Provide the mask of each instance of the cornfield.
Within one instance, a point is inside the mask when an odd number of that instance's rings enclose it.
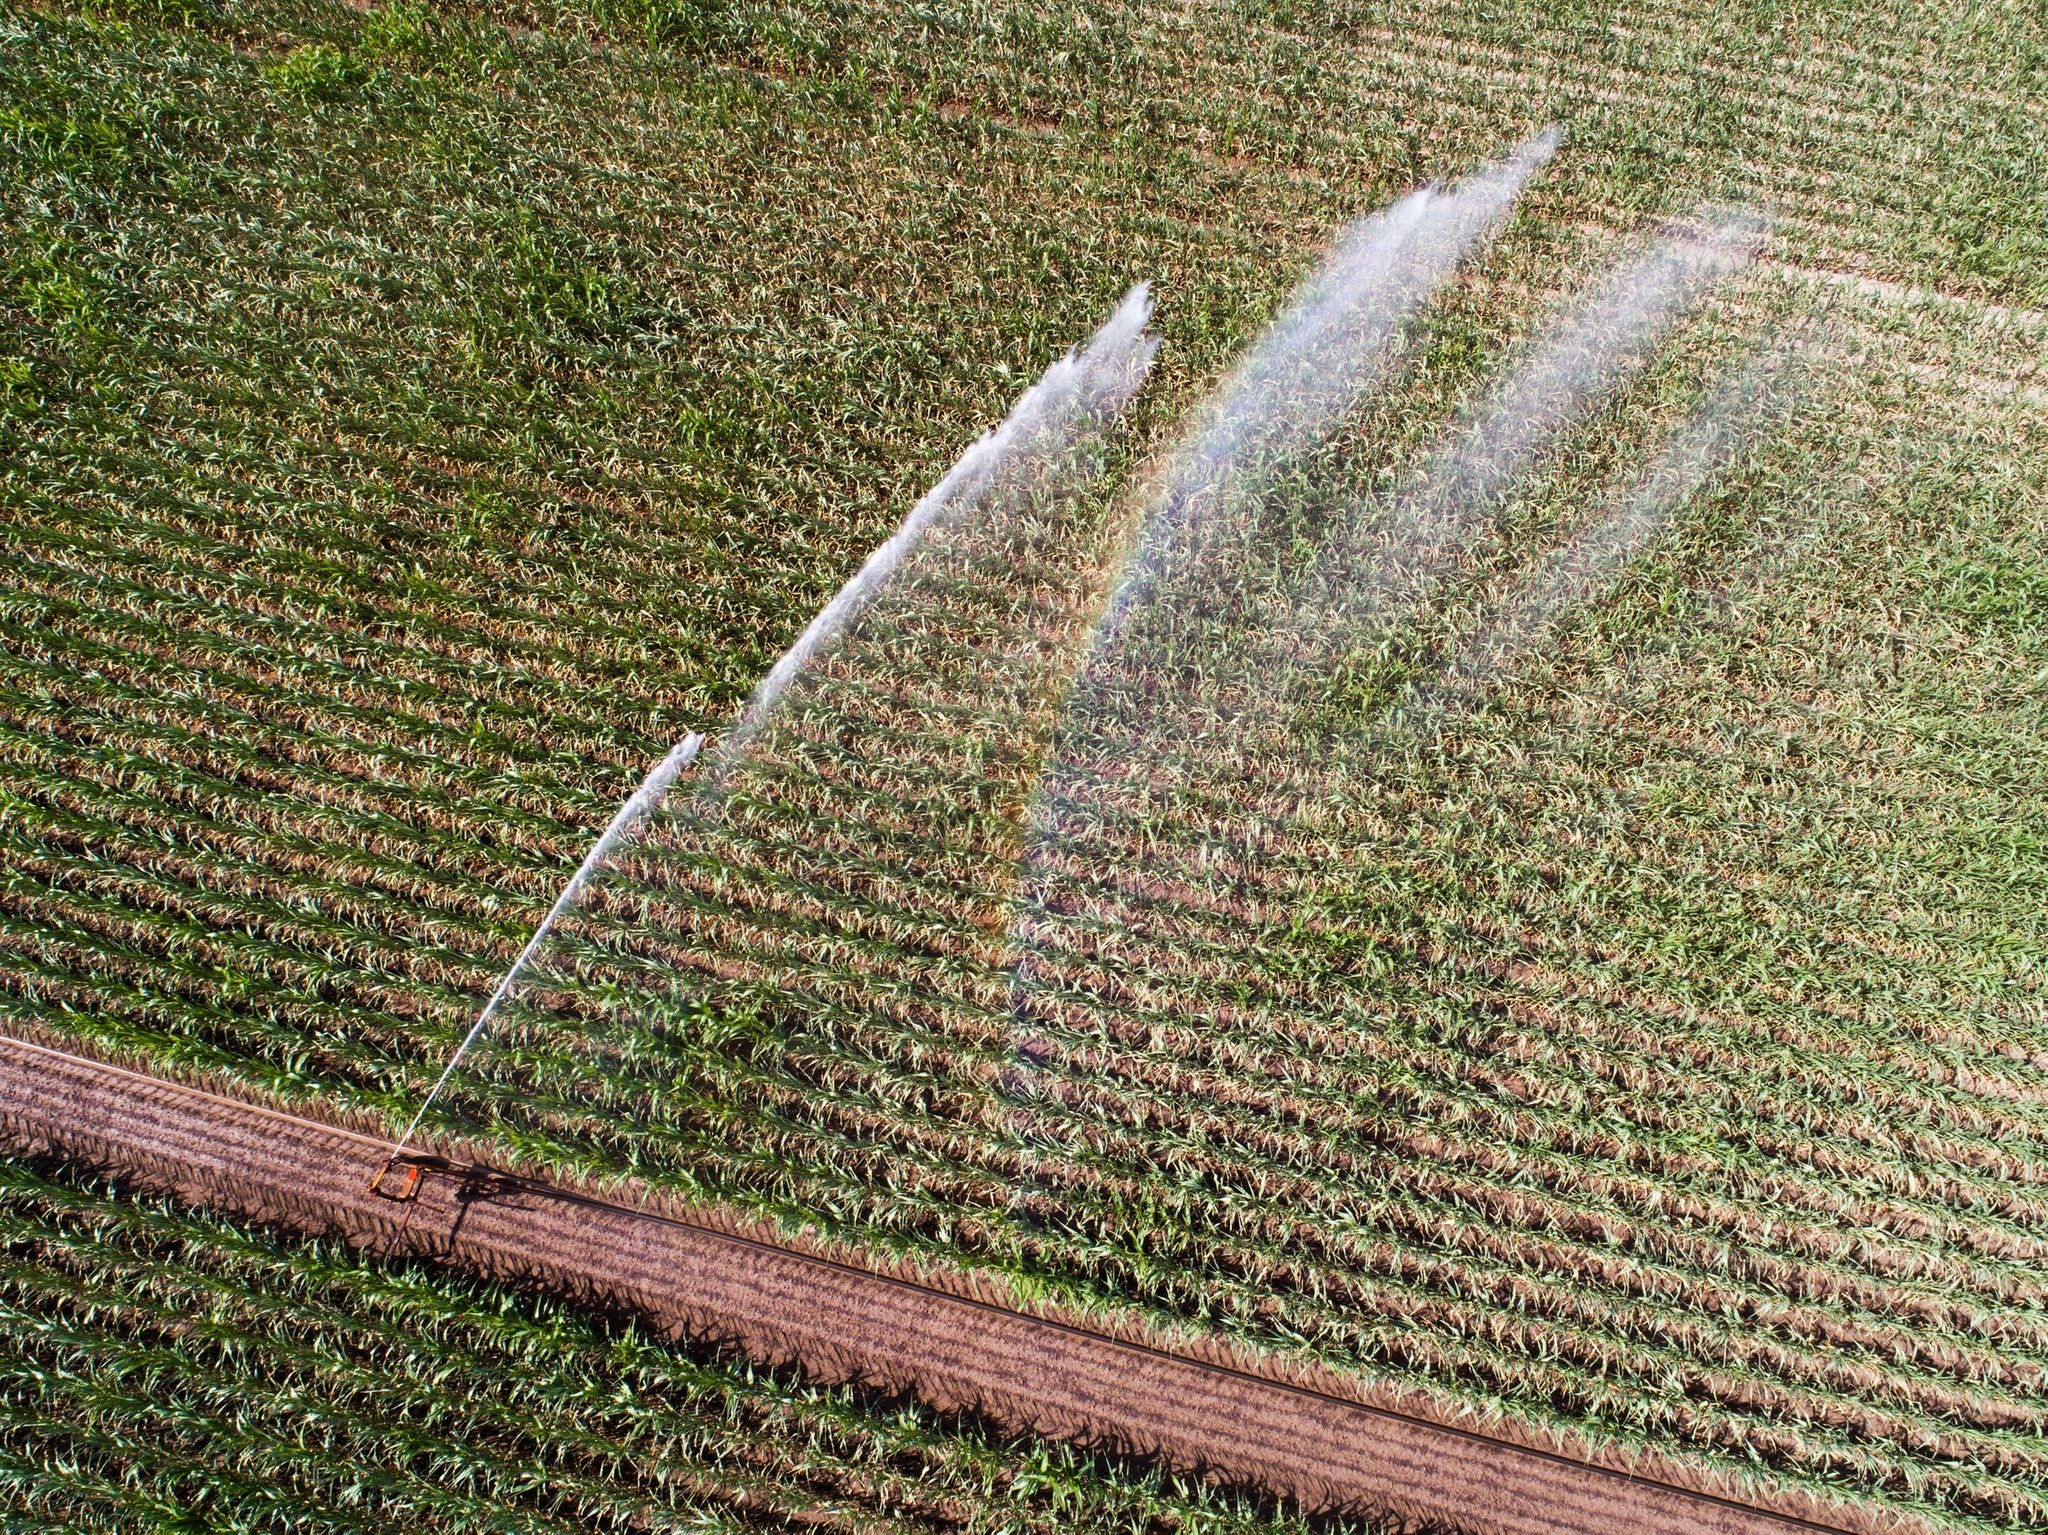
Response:
[[[2048,585],[2048,169],[2039,144],[2048,58],[2025,6],[1822,8],[1780,27],[1724,8],[890,6],[649,0],[358,10],[326,0],[62,0],[0,17],[0,494],[0,1025],[401,1127],[597,828],[673,740],[729,721],[755,678],[959,449],[1141,276],[1156,279],[1165,349],[1133,416],[1084,465],[1026,475],[972,534],[936,543],[795,694],[715,803],[683,797],[608,878],[431,1122],[528,1166],[646,1182],[869,1245],[1004,1274],[1018,1291],[1318,1360],[1384,1395],[1986,1531],[2048,1522],[2048,1076],[2042,836]],[[18,1168],[9,1173],[8,1476],[23,1527],[215,1505],[264,1528],[287,1517],[277,1477],[318,1492],[321,1528],[415,1516],[456,1529],[754,1521],[819,1497],[845,1521],[1000,1523],[1017,1451],[893,1407],[759,1377],[508,1297],[135,1205]],[[1434,602],[1362,633],[1284,731],[1232,733],[1234,673],[1133,675],[1215,703],[1171,743],[1109,728],[1060,835],[1034,841],[1034,804],[1142,482],[1192,409],[1345,220],[1556,121],[1566,145],[1501,235],[1408,330],[1400,372],[1306,462],[1274,466],[1249,591],[1317,547],[1335,500],[1381,506],[1599,269],[1706,202],[1767,207],[1765,250],[1520,476]],[[1727,356],[1790,336],[1804,359],[1798,400],[1694,496],[1618,582],[1426,712],[1398,708],[1485,631],[1523,560],[1558,546],[1713,386]],[[1160,1482],[1035,1446],[1044,1521],[1256,1520]],[[1019,867],[1043,876],[1018,984]],[[1220,601],[1203,652],[1230,659],[1243,633]]]

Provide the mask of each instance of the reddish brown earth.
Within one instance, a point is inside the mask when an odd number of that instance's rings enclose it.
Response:
[[[0,1151],[65,1157],[137,1186],[224,1211],[388,1253],[421,1256],[644,1315],[671,1333],[735,1345],[762,1363],[793,1364],[820,1381],[855,1381],[985,1417],[1004,1429],[1053,1436],[1258,1488],[1312,1511],[1392,1516],[1424,1527],[1550,1535],[1783,1535],[1829,1527],[1480,1436],[726,1231],[474,1167],[441,1164],[426,1173],[413,1200],[398,1203],[368,1191],[388,1142],[23,1042],[0,1038]]]

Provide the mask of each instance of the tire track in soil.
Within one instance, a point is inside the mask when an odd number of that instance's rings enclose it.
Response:
[[[429,1258],[491,1279],[536,1284],[567,1298],[638,1313],[671,1335],[739,1349],[759,1363],[795,1367],[819,1383],[851,1382],[916,1397],[939,1411],[975,1413],[1008,1432],[1030,1432],[1256,1489],[1312,1512],[1392,1517],[1413,1527],[1517,1535],[1777,1535],[1853,1528],[1798,1518],[1392,1412],[719,1229],[477,1167],[436,1161],[406,1203],[368,1191],[390,1142],[0,1035],[0,1152],[59,1156],[142,1190],[387,1254]]]

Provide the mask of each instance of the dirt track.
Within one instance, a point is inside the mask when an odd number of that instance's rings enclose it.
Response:
[[[702,1226],[472,1169],[430,1172],[411,1203],[371,1195],[366,1184],[386,1155],[386,1142],[0,1037],[0,1150],[55,1154],[180,1199],[389,1252],[424,1256],[642,1313],[673,1333],[737,1344],[761,1362],[794,1363],[818,1380],[857,1380],[947,1409],[974,1410],[1000,1425],[1152,1458],[1295,1500],[1310,1510],[1391,1513],[1423,1525],[1480,1531],[1652,1535],[1777,1535],[1827,1528],[1372,1408]]]

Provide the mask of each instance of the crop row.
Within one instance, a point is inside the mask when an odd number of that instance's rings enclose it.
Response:
[[[850,1531],[951,1528],[1001,1510],[1009,1527],[1267,1529],[1259,1511],[1043,1445],[1012,1445],[912,1409],[870,1403],[851,1391],[817,1391],[416,1268],[389,1268],[319,1247],[301,1247],[42,1176],[15,1164],[0,1171],[0,1304],[13,1345],[0,1365],[0,1477],[34,1509],[87,1522],[234,1510],[274,1528],[381,1528],[400,1516],[436,1529],[773,1528],[795,1517]]]
[[[2040,1515],[2041,1038],[2027,843],[2002,830],[2038,792],[2024,679],[2042,663],[2008,610],[2040,463],[2024,343],[1965,304],[1914,310],[1799,272],[1733,292],[1501,508],[1501,535],[1389,652],[1425,667],[1664,430],[1726,349],[1820,316],[1828,403],[1686,514],[1622,588],[1412,742],[1219,738],[1254,650],[1179,678],[1136,656],[1137,724],[1063,806],[1029,802],[1077,632],[1102,579],[1096,503],[937,561],[804,685],[721,798],[663,818],[568,926],[439,1121],[533,1162],[650,1180],[1251,1342],[1486,1407],[1999,1524]],[[1466,8],[1420,17],[1087,13],[723,7],[712,44],[590,46],[571,15],[466,13],[330,99],[288,97],[262,72],[299,40],[366,50],[363,19],[323,0],[259,5],[173,33],[38,11],[9,30],[0,79],[25,115],[119,114],[124,168],[88,175],[21,160],[0,342],[34,377],[0,401],[0,473],[19,516],[0,537],[0,1019],[307,1098],[402,1117],[626,783],[686,726],[711,723],[925,482],[1135,275],[1163,275],[1155,444],[1341,220],[1409,180],[1483,159],[1527,127],[1507,105],[1571,117],[1568,151],[1504,238],[1426,319],[1404,375],[1266,509],[1297,557],[1338,490],[1385,491],[1622,230],[1715,184],[1780,193],[1773,255],[2025,301],[2028,194],[1996,184],[2026,92],[1998,16],[1936,32],[1912,14],[1859,43],[1837,13],[1811,53],[1633,3],[1601,27]],[[107,1458],[68,1460],[93,1507],[120,1510],[146,1453],[115,1369],[162,1369],[195,1437],[149,1465],[160,1487],[203,1459],[226,1366],[191,1374],[82,1330],[62,1339]],[[609,330],[523,308],[534,255],[633,298]],[[539,1520],[579,1516],[522,1500],[516,1417],[478,1409],[475,1477]],[[382,1386],[338,1403],[317,1476],[410,1410]],[[233,1506],[259,1509],[277,1440],[227,1424]],[[596,1441],[578,1440],[586,1521],[617,1507]],[[1037,846],[1036,911],[1009,948],[1019,854]],[[94,1252],[152,1305],[205,1309]],[[1310,722],[1375,696],[1368,664]],[[73,1319],[88,1290],[49,1282],[34,1300]],[[8,1476],[49,1474],[9,1429]],[[261,1373],[304,1380],[310,1356],[278,1350]],[[850,1523],[874,1508],[826,1477]],[[432,1475],[375,1494],[430,1499]]]
[[[648,626],[644,595],[627,588],[619,612],[637,621],[593,628],[602,615],[584,614],[573,627],[501,602],[488,607],[412,575],[381,600],[339,598],[337,578],[348,579],[361,551],[348,548],[310,553],[295,545],[253,550],[249,537],[267,525],[251,514],[249,528],[214,525],[204,532],[167,525],[162,510],[124,486],[109,486],[116,494],[43,505],[35,521],[9,531],[10,540],[50,596],[88,591],[98,603],[117,595],[132,614],[197,636],[240,618],[245,640],[272,633],[302,664],[329,655],[354,687],[390,692],[402,681],[404,701],[418,709],[446,696],[474,705],[476,666],[492,668],[499,708],[524,718],[541,712],[565,727],[578,717],[563,712],[589,703],[592,676],[604,676],[613,713],[636,715],[665,696],[660,678],[706,667],[704,614],[679,638],[670,624]],[[1071,548],[1038,550],[1008,539],[1002,549],[1009,563],[1001,585],[958,586],[952,595],[971,601],[1044,599],[1077,578]],[[751,585],[752,602],[776,606],[774,615],[747,608],[731,616],[738,621],[779,616],[795,598]],[[676,553],[661,560],[665,582],[702,586],[707,573],[693,571]],[[1054,524],[1052,532],[1086,542],[1086,529]],[[168,605],[163,580],[177,577],[179,600]],[[146,587],[119,578],[124,570],[148,575]],[[1030,475],[1033,466],[1019,465],[1012,477]]]
[[[1171,1054],[1171,1052],[1168,1053]]]
[[[415,790],[410,797],[414,815],[417,816],[418,804],[417,790]],[[410,834],[417,839],[418,833],[416,830]],[[217,750],[217,747],[210,748],[210,750]]]
[[[1346,882],[1341,876],[1335,882],[1325,873],[1322,895],[1341,898],[1332,910],[1343,915],[1343,932],[1300,927],[1299,908],[1287,903],[1263,921],[1247,916],[1219,929],[1215,912],[1157,900],[1141,902],[1113,884],[1115,915],[1096,925],[1099,931],[1120,943],[1119,968],[1129,973],[1138,953],[1129,945],[1144,944],[1146,955],[1145,972],[1160,983],[1191,970],[1239,976],[1269,967],[1264,957],[1283,936],[1294,951],[1306,943],[1315,951],[1336,943],[1341,936],[1360,957],[1395,958],[1416,946],[1417,940],[1398,932],[1374,935],[1378,917],[1370,917],[1354,902],[1341,902]],[[1782,1033],[1783,1044],[1799,1043],[1799,1053],[1785,1062],[1817,1086],[1842,1078],[1843,1069],[1865,1057],[1845,1091],[1858,1100],[1869,1093],[1871,1068],[1889,1076],[1905,1066],[1912,1074],[1892,1108],[1926,1115],[1928,1090],[1956,1080],[1954,1069],[1944,1057],[1929,1055],[1925,1066],[1913,1070],[1913,1057],[1890,1050],[1875,1055],[1845,1039],[1847,1060],[1838,1060],[1831,1049],[1815,1053],[1810,1016],[1800,1018],[1799,1029]],[[819,835],[831,838],[834,824],[857,820],[854,807],[842,804],[837,817],[828,811],[829,796],[801,808],[799,826],[780,833],[777,855],[786,867],[804,877],[805,843],[815,846]],[[1949,1113],[1963,1124],[1995,1124],[2001,1138],[2025,1133],[2022,1121],[1984,1120],[1984,1114],[1999,1115],[2000,1106],[1981,1097],[1981,1087],[1963,1095],[1950,1088],[1941,1092]],[[1398,914],[1416,927],[1411,914],[1428,887],[1415,883],[1424,869],[1402,873],[1398,903],[1387,907],[1388,920]],[[1723,1027],[1752,1028],[1769,1017],[1768,999],[1751,993],[1740,1010]],[[1464,979],[1448,976],[1446,984],[1469,985],[1475,979],[1494,985],[1507,978],[1508,968],[1467,961]],[[1526,961],[1532,936],[1525,913],[1510,930],[1519,947],[1505,951],[1503,961]],[[1275,999],[1290,1008],[1313,1008],[1313,998],[1302,989],[1312,983],[1312,971]],[[859,807],[857,822],[862,839],[872,838],[877,828],[871,803]],[[1637,977],[1631,987],[1649,1006],[1652,975]],[[1680,1045],[1674,1057],[1694,1071],[1706,1063]],[[742,867],[758,860],[750,848],[736,847],[727,854]],[[1626,1042],[1630,1051],[1656,1047],[1655,1041],[1632,1037]],[[1628,995],[1609,983],[1600,988],[1602,995],[1618,997]],[[828,860],[821,854],[808,858],[812,870],[822,869]],[[1852,1122],[1859,1137],[1871,1133],[1872,1126],[1859,1120]],[[1342,963],[1342,956],[1334,951],[1315,964]],[[820,888],[817,899],[830,903],[834,892]],[[1539,995],[1550,984],[1539,977],[1533,983]],[[1465,893],[1453,884],[1443,893],[1454,896]],[[1278,953],[1270,964],[1281,965],[1288,956]],[[1108,867],[1115,869],[1121,860],[1110,858]],[[1100,848],[1088,850],[1099,860]],[[916,855],[905,850],[906,862]],[[1306,889],[1302,898],[1317,893]],[[1251,1011],[1248,1002],[1239,1011]]]
[[[2018,183],[2028,91],[1993,38],[1948,39],[1877,70],[1844,63],[1831,87],[1812,79],[1856,48],[1839,39],[1800,54],[1796,75],[1763,37],[1708,26],[1678,8],[1645,8],[1632,27],[1563,26],[1474,7],[1410,17],[1350,17],[1308,30],[1243,16],[1191,38],[1178,19],[1115,11],[1013,39],[974,13],[955,12],[940,24],[959,41],[934,64],[930,38],[882,28],[866,44],[885,80],[1067,128],[1142,113],[1148,129],[1177,147],[1262,143],[1293,167],[1319,167],[1359,153],[1361,125],[1410,119],[1416,131],[1465,141],[1502,132],[1503,102],[1543,102],[1584,136],[1580,151],[1597,171],[1566,205],[1574,211],[1609,200],[1624,217],[1640,208],[1643,184],[1712,187],[1734,201],[1773,196],[1797,235],[1787,242],[1806,259],[1846,266],[1926,262],[1952,281],[1984,284],[1960,244],[1971,237],[1972,217],[1937,175],[1891,157],[1901,139],[1952,146],[1988,199],[2025,195]],[[1090,89],[1038,63],[1053,50],[1101,60],[1101,69],[1078,70]],[[1679,98],[1727,129],[1698,136],[1702,119],[1669,117],[1669,131],[1638,138],[1643,124],[1662,122]],[[1979,98],[1948,73],[1965,58],[2006,85]],[[1629,56],[1649,38],[1673,51],[1661,67]],[[1381,158],[1395,152],[1383,132],[1364,131]],[[1749,149],[1738,168],[1725,158],[1731,139]],[[1891,98],[1896,91],[1916,97],[1909,113]],[[1441,91],[1415,92],[1417,78],[1438,82]],[[1302,110],[1336,99],[1344,112]],[[2014,270],[1999,265],[1995,288]],[[1552,60],[1575,60],[1561,75]]]

